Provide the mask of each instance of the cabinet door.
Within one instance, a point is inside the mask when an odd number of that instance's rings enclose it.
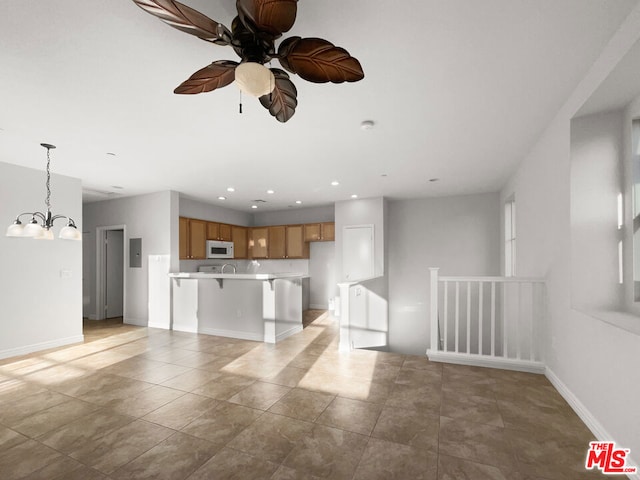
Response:
[[[317,241],[321,240],[321,224],[305,224],[304,227],[304,242]]]
[[[190,254],[189,249],[189,219],[184,217],[179,217],[179,259],[188,259]]]
[[[225,224],[219,224],[218,237],[219,240],[224,241],[232,241],[232,229],[231,225]]]
[[[250,258],[268,258],[268,251],[269,231],[269,227],[259,227],[249,229],[249,252]]]
[[[323,241],[334,241],[335,239],[335,223],[332,222],[322,223],[322,233],[321,237]]]
[[[285,258],[286,254],[286,226],[273,226],[268,228],[269,234],[269,241],[268,258],[275,259],[280,259]]]
[[[189,231],[190,259],[206,259],[206,247],[207,225],[208,222],[200,220],[190,219],[189,224],[190,226]]]
[[[220,224],[212,222],[207,222],[206,235],[206,239],[209,240],[218,240],[219,236],[219,228]]]
[[[286,258],[308,258],[308,243],[305,243],[304,238],[304,229],[303,225],[286,226]]]
[[[248,257],[248,251],[247,232],[247,228],[243,227],[235,226],[231,226],[231,237],[234,244],[234,258],[239,259],[243,259]]]

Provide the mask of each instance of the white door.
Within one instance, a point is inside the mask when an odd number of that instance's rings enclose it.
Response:
[[[107,230],[105,238],[105,261],[106,265],[105,294],[106,303],[105,308],[105,318],[123,317],[123,272],[124,250],[124,237],[123,230]]]
[[[346,226],[343,230],[343,277],[342,281],[348,281],[353,282],[368,279],[374,277],[374,234],[373,225],[363,225],[361,226]]]

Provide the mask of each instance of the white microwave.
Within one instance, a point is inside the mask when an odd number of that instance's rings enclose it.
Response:
[[[234,258],[234,246],[233,242],[210,240],[206,241],[206,256],[208,259],[223,258]]]

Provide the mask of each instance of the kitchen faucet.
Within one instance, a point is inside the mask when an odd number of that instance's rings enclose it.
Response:
[[[235,274],[236,272],[236,266],[232,264],[227,264],[229,263],[225,264],[224,264],[221,269],[221,273],[224,274],[225,267],[227,267],[228,266],[233,268],[233,272],[231,273]]]

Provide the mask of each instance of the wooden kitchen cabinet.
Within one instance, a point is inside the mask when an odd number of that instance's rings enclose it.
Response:
[[[206,259],[207,222],[201,220],[179,217],[179,255],[180,259]]]
[[[335,223],[333,222],[326,222],[321,224],[321,240],[324,241],[335,241]]]
[[[268,226],[269,233],[268,252],[268,258],[273,259],[281,259],[286,258],[286,226]]]
[[[249,229],[248,236],[248,242],[249,258],[260,259],[269,258],[268,244],[269,240],[269,227],[255,227]]]
[[[189,219],[180,216],[179,221],[179,259],[189,259]]]
[[[304,225],[291,225],[289,226],[274,226],[268,227],[269,231],[268,252],[268,258],[273,259],[304,258],[309,258],[309,244],[304,241]]]
[[[223,224],[214,222],[207,222],[207,240],[232,241],[232,226],[227,224]]]
[[[234,244],[234,258],[239,259],[244,259],[248,258],[248,237],[247,233],[248,229],[245,227],[235,226],[231,226],[231,240]]]
[[[323,222],[325,223],[304,224],[304,242],[319,241],[335,241],[335,223],[331,222]]]
[[[304,225],[293,225],[286,227],[286,251],[285,258],[309,258],[309,243],[304,241]]]

